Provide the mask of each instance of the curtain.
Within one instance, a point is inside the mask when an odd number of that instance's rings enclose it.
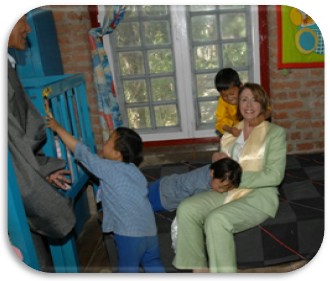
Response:
[[[106,8],[104,19],[101,27],[93,28],[89,31],[89,43],[91,48],[93,69],[94,81],[94,85],[97,96],[99,116],[102,130],[103,141],[107,140],[111,131],[123,125],[122,117],[116,95],[113,78],[110,68],[109,62],[103,46],[103,36],[112,33],[118,25],[124,16],[125,10],[125,6],[115,5],[117,6],[105,6]]]

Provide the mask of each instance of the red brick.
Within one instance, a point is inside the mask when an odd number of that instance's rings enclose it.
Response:
[[[291,136],[291,140],[300,140],[301,138],[301,133],[299,132],[293,132],[292,134],[291,132],[290,138]]]
[[[275,104],[273,103],[274,108],[282,110],[293,109],[298,108],[302,108],[304,106],[304,102],[297,100],[290,101],[290,100],[286,102],[276,103]]]
[[[300,143],[302,144],[297,144],[297,148],[302,151],[309,151],[313,150],[314,146],[314,143]]]
[[[302,119],[310,119],[312,116],[312,112],[310,111],[296,111],[298,112],[294,112],[293,115],[294,117]]]

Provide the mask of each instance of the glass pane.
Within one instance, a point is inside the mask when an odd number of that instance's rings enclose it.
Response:
[[[140,107],[138,108],[128,108],[127,110],[127,114],[129,122],[129,127],[135,129],[151,128],[150,113],[149,108],[147,107]]]
[[[160,106],[155,106],[154,111],[155,109],[156,126],[158,127],[162,127],[177,126],[178,124],[178,118],[177,109],[176,105],[164,105]]]
[[[192,37],[193,41],[207,41],[216,40],[217,38],[217,31],[216,16],[214,15],[204,15],[202,16],[196,16],[191,18]]]
[[[246,23],[245,14],[241,13],[235,13],[237,14],[232,13],[234,14],[228,14],[220,15],[220,17],[221,35],[223,39],[231,39],[242,38],[246,37]]]
[[[133,18],[138,16],[138,10],[137,6],[129,5],[127,6],[126,7],[124,18],[124,20],[128,18]]]
[[[150,21],[144,23],[145,30],[146,44],[149,45],[157,45],[168,44],[172,41],[170,40],[169,23],[166,21]]]
[[[191,5],[190,7],[190,11],[194,12],[197,11],[210,11],[215,10],[215,6],[207,5]]]
[[[168,77],[164,78],[155,78],[151,79],[151,87],[152,97],[154,101],[171,101],[176,100],[176,96],[175,85],[174,79],[171,77]]]
[[[226,67],[230,67],[234,68],[236,67],[247,66],[248,62],[247,43],[243,42],[241,43],[223,44],[223,54],[224,64]]]
[[[120,52],[119,55],[120,70],[122,75],[129,75],[144,74],[145,72],[142,52]]]
[[[218,97],[220,95],[219,94],[215,87],[214,80],[216,74],[212,74],[214,73],[210,74],[204,74],[196,75],[197,83],[197,93],[198,97],[207,97],[214,96]]]
[[[222,5],[220,6],[219,7],[220,10],[237,9],[241,9],[245,7],[242,5]]]
[[[116,34],[118,48],[119,47],[141,46],[141,43],[139,31],[139,23],[137,22],[133,22],[129,23],[121,23],[116,30],[115,34]]]
[[[240,79],[243,84],[249,81],[248,71],[238,71]]]
[[[143,5],[145,6],[141,6],[141,9],[142,15],[147,16],[163,16],[168,14],[167,6],[155,5]]]
[[[134,80],[130,81],[123,81],[123,86],[125,98],[125,102],[128,103],[141,102],[145,102],[148,100],[145,80]]]
[[[196,70],[209,69],[217,68],[219,67],[218,58],[218,50],[216,45],[210,45],[206,46],[194,47],[195,64],[195,68]]]
[[[149,51],[148,53],[148,57],[150,73],[165,73],[172,72],[173,70],[172,58],[172,54],[171,50],[167,49],[162,49],[164,50],[159,50]]]
[[[199,102],[199,106],[201,117],[201,123],[205,124],[208,123],[215,123],[215,113],[218,101],[208,101],[206,102]]]

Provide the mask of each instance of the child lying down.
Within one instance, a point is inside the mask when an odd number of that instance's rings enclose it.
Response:
[[[212,178],[211,185],[212,191],[223,193],[227,193],[225,198],[223,204],[226,204],[233,201],[243,197],[251,191],[251,189],[245,188],[238,188],[241,181],[242,169],[240,165],[234,160],[230,158],[224,158],[212,163],[210,167],[210,173]],[[172,247],[175,253],[176,248],[177,228],[177,222],[175,217],[171,225],[171,229]]]

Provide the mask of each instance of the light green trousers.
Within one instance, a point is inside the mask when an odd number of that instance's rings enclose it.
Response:
[[[244,202],[246,197],[223,205],[225,194],[212,191],[207,191],[186,199],[178,207],[176,216],[177,216],[178,229],[176,253],[173,264],[177,269],[194,269],[209,268],[210,272],[237,272],[235,243],[233,234],[239,232],[249,229],[265,221],[269,216]]]

